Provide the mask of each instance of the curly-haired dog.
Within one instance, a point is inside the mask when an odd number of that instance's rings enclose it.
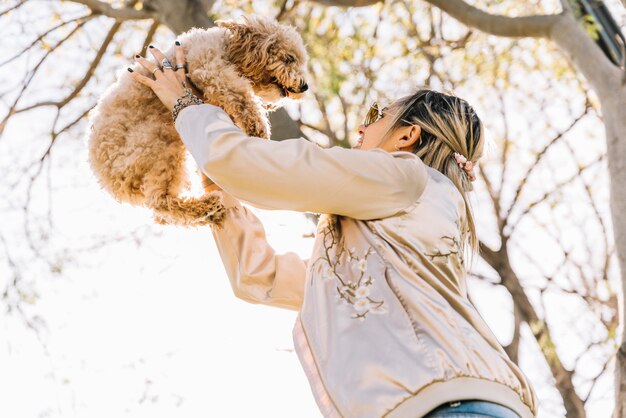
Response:
[[[156,223],[193,226],[211,223],[221,225],[225,211],[218,194],[212,193],[196,198],[178,196],[183,190],[188,191],[191,185],[185,167],[187,151],[173,125],[171,109],[166,109],[151,89],[134,80],[127,71],[123,71],[116,82],[103,95],[89,117],[89,162],[101,185],[119,201],[150,207],[154,210]],[[204,101],[221,107],[230,115],[236,125],[250,136],[269,138],[270,132],[267,112],[281,106],[286,98],[300,99],[307,88],[306,62],[308,58],[302,39],[296,29],[262,17],[247,15],[242,23],[231,21],[216,21],[217,27],[207,29],[193,28],[177,37],[184,47],[188,77],[197,89],[202,92]],[[172,46],[164,55],[175,64],[175,50]],[[144,75],[151,76],[143,66],[136,63],[133,69]]]

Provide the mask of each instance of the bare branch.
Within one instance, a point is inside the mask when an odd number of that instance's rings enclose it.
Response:
[[[503,284],[512,296],[516,309],[520,316],[519,320],[527,322],[550,368],[551,372],[557,383],[556,387],[559,391],[564,400],[564,405],[568,416],[584,416],[584,405],[575,390],[572,379],[573,373],[564,367],[555,348],[554,342],[547,322],[539,316],[536,310],[530,301],[511,265],[506,246],[502,246],[498,252],[489,251],[482,255],[486,261],[500,274]]]
[[[495,278],[495,279],[489,276],[483,274],[477,273],[471,273],[471,277],[473,278],[484,282],[495,286],[497,285],[501,285],[500,278]]]
[[[300,128],[305,127],[309,129],[314,130],[322,134],[326,135],[324,129],[301,121],[302,120],[296,120],[295,122],[297,123]]]
[[[157,17],[156,13],[142,8],[143,9],[138,10],[134,8],[114,8],[107,3],[96,0],[71,0],[71,1],[85,5],[95,14],[104,15],[115,19],[119,21],[128,20],[152,19]]]
[[[57,137],[64,132],[68,131],[70,128],[82,120],[89,112],[91,110],[96,106],[96,102],[94,104],[85,110],[76,118],[74,120],[58,131],[55,132],[54,129],[51,133],[51,140],[49,145],[44,154],[40,157],[38,161],[42,164],[47,156],[48,156]],[[29,170],[34,166],[35,162],[29,166]],[[58,119],[59,118],[55,118],[55,125]]]
[[[210,17],[208,12],[211,10],[214,0],[186,0],[182,1],[160,0],[151,0],[149,3],[150,8],[158,13],[158,19],[166,26],[176,34],[187,31],[192,27],[196,27],[209,28],[215,26],[214,20]]]
[[[486,244],[482,241],[479,242],[480,253],[482,257],[497,271],[499,271],[499,264],[498,251],[493,250]]]
[[[336,145],[339,141],[335,133],[332,129],[330,123],[330,119],[329,119],[324,98],[315,92],[313,92],[314,96],[315,97],[321,112],[323,116],[324,126],[323,132],[329,139],[329,147]]]
[[[140,54],[143,55],[145,54],[148,47],[152,42],[154,35],[160,24],[159,20],[154,20],[148,31],[144,40]]]
[[[56,106],[61,108],[75,98],[92,77],[98,64],[99,64],[114,36],[120,27],[122,23],[121,21],[116,21],[111,27],[90,66],[82,80],[78,84],[74,90],[64,99],[60,101],[43,101],[17,110],[13,113],[19,113],[30,110],[34,108],[45,106]]]
[[[588,102],[583,112],[573,120],[570,124],[564,131],[560,132],[544,146],[544,148],[538,152],[533,163],[523,176],[515,192],[514,197],[505,214],[505,219],[508,219],[511,213],[519,199],[526,184],[533,171],[539,164],[543,157],[551,147],[555,145],[559,140],[563,138],[565,134],[575,127],[575,126],[582,118],[588,114],[591,108],[590,104]]]
[[[377,3],[383,0],[314,0],[314,2],[321,4],[325,6],[348,7],[359,7],[370,6]]]
[[[610,95],[614,90],[616,80],[622,76],[626,82],[626,72],[621,72],[610,60],[579,25],[572,14],[567,9],[559,14],[516,17],[509,17],[490,14],[467,4],[461,0],[425,0],[429,3],[436,6],[464,24],[490,34],[508,37],[536,37],[552,39],[564,51],[571,57],[577,67],[591,83],[601,96],[605,94]]]
[[[514,329],[513,336],[510,343],[506,346],[503,347],[507,353],[511,360],[517,364],[518,362],[521,333],[520,330],[522,321],[520,317],[520,314],[515,303],[513,303],[513,315]]]
[[[15,5],[7,9],[0,12],[0,17],[14,10],[15,10],[24,4],[27,0],[22,0]]]
[[[16,113],[15,109],[24,92],[29,85],[39,68],[50,54],[54,51],[70,38],[72,37],[74,33],[95,16],[91,15],[85,20],[81,22],[73,29],[53,47],[49,49],[31,71],[30,74],[27,74],[24,80],[22,88],[17,97],[9,109],[6,115],[0,123],[0,138],[1,138],[9,118]]]
[[[577,68],[591,84],[593,88],[600,97],[614,97],[615,89],[624,73],[609,58],[586,32],[572,14],[565,13],[560,15],[550,34],[550,39],[555,42],[571,61],[573,67]]]
[[[340,141],[344,143],[344,146],[348,144],[349,133],[348,124],[348,118],[349,114],[348,109],[348,104],[345,99],[342,95],[338,95],[338,98],[340,103],[342,107],[343,115],[343,137]]]
[[[538,15],[518,17],[509,17],[500,15],[496,15],[485,12],[460,0],[425,0],[429,3],[439,8],[464,24],[490,34],[508,37],[549,37],[552,26],[556,23],[558,15]]]
[[[560,0],[560,2],[563,12],[569,13],[573,13],[572,7],[568,0]]]
[[[298,2],[294,1],[289,9],[287,9],[287,5],[288,1],[286,0],[281,0],[281,4],[280,9],[278,13],[275,17],[276,21],[282,21],[288,14],[290,12],[295,8]]]
[[[45,32],[41,34],[27,47],[23,49],[12,57],[1,63],[0,62],[0,67],[12,61],[17,58],[23,54],[31,48],[38,42],[42,40],[45,36],[58,29],[70,23],[79,21],[88,20],[94,17],[91,15],[85,15],[77,18],[74,18],[70,20],[64,21],[53,27],[49,29]]]
[[[610,357],[606,359],[602,368],[594,378],[592,378],[592,383],[589,388],[587,395],[583,398],[583,402],[587,403],[591,394],[593,391],[598,380],[607,370],[612,359],[611,357]],[[589,346],[588,349],[590,348]]]
[[[567,179],[561,182],[555,186],[553,190],[548,191],[542,196],[538,199],[528,204],[528,205],[523,211],[518,218],[518,221],[514,222],[512,226],[510,231],[505,235],[512,236],[514,232],[518,225],[520,225],[519,219],[521,219],[530,211],[536,206],[540,203],[544,201],[552,195],[558,190],[567,185],[578,179],[582,172],[591,167],[601,162],[605,159],[606,155],[602,155],[585,167],[579,167],[578,171],[571,176]],[[509,219],[507,219],[507,225],[510,225]]]

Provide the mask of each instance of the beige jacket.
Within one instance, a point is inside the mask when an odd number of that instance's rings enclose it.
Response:
[[[325,417],[360,417],[419,418],[445,402],[466,399],[482,399],[507,406],[524,418],[537,416],[537,397],[527,377],[508,356],[468,298],[462,254],[459,250],[460,224],[465,214],[463,199],[447,176],[424,164],[415,154],[401,151],[389,153],[381,149],[363,150],[335,147],[324,149],[302,138],[274,141],[246,136],[220,107],[205,104],[187,107],[180,112],[175,125],[189,151],[203,171],[219,185],[228,216],[222,228],[211,228],[235,295],[247,301],[299,311],[293,330],[294,346],[312,388],[318,406]],[[341,215],[338,226],[325,214],[318,223],[312,257],[305,261],[293,252],[278,255],[268,243],[261,222],[240,201],[261,208]]]

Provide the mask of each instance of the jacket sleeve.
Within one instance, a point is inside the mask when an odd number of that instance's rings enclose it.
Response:
[[[378,219],[393,215],[416,201],[425,188],[427,176],[426,165],[414,154],[402,151],[389,153],[381,149],[363,150],[339,147],[323,148],[303,138],[274,141],[247,135],[235,125],[228,114],[219,107],[209,104],[187,106],[181,110],[174,124],[182,140],[200,168],[209,177],[224,190],[240,200],[262,209],[277,209],[342,215],[357,219]]]
[[[263,225],[256,216],[233,197],[224,191],[220,191],[227,212],[222,228],[211,224],[211,230],[235,296],[248,302],[256,304],[263,304],[297,311],[302,306],[306,272],[306,262],[293,252],[277,254],[267,241]]]

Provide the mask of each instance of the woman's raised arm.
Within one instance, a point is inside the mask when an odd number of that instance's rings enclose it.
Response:
[[[175,126],[186,146],[203,172],[224,190],[241,200],[263,209],[274,209],[343,215],[357,219],[376,219],[390,216],[405,208],[417,200],[425,188],[427,177],[426,166],[416,155],[402,151],[389,153],[381,149],[364,150],[343,148],[338,146],[325,149],[303,138],[298,138],[276,141],[248,136],[234,124],[228,114],[219,107],[209,104],[186,106],[175,121]]]
[[[255,215],[225,191],[221,191],[222,201],[228,212],[222,227],[211,226],[211,230],[235,296],[250,303],[263,304],[297,311],[302,306],[306,273],[306,262],[293,252],[277,254],[267,241],[262,223]]]

